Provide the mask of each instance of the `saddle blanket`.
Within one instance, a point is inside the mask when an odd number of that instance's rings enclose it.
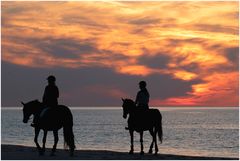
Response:
[[[46,112],[48,109],[49,111],[49,107],[45,107],[47,108],[44,108],[40,114],[40,118],[42,118]]]

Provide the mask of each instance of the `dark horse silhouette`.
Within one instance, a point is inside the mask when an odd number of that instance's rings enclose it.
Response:
[[[156,135],[158,134],[160,142],[162,143],[162,134],[163,136],[162,129],[162,116],[158,109],[143,109],[137,108],[133,100],[129,99],[122,99],[123,101],[123,106],[122,104],[123,110],[123,118],[127,118],[128,113],[129,114],[128,123],[128,127],[131,139],[131,148],[129,154],[133,154],[134,150],[133,141],[134,134],[133,136],[134,131],[140,133],[141,150],[140,154],[144,154],[143,147],[143,132],[145,131],[149,131],[153,139],[151,144],[150,146],[149,153],[152,153],[153,144],[155,143],[155,154],[159,153],[158,152],[158,149]]]
[[[63,126],[64,138],[64,143],[69,147],[70,151],[70,155],[72,156],[75,148],[74,138],[73,129],[72,131],[73,123],[73,117],[71,112],[69,108],[63,105],[58,105],[58,107],[51,109],[46,110],[46,108],[44,108],[43,104],[37,100],[36,100],[26,103],[22,102],[23,106],[23,123],[27,123],[31,115],[33,115],[37,121],[37,123],[35,127],[35,135],[34,142],[35,142],[40,155],[43,155],[45,151],[45,146],[47,134],[48,131],[53,131],[54,137],[54,143],[53,148],[51,154],[52,156],[55,153],[58,141],[58,130],[62,128]],[[43,141],[42,139],[43,144],[42,149],[38,143],[38,136],[41,129],[44,131]]]

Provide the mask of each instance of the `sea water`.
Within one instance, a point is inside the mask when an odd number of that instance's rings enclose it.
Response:
[[[220,157],[239,157],[239,113],[238,108],[174,108],[170,107],[168,108],[159,108],[163,117],[163,143],[161,144],[158,142],[160,153],[185,155]],[[75,141],[77,149],[82,150],[90,149],[93,150],[107,150],[127,152],[130,150],[130,139],[129,132],[125,128],[127,125],[127,120],[122,118],[122,109],[120,108],[70,108],[73,114],[74,122],[73,128],[75,137]],[[33,139],[34,137],[34,130],[30,125],[31,119],[27,125],[22,122],[23,116],[21,108],[1,108],[1,144],[13,144],[31,146],[35,146]],[[149,147],[152,140],[148,131],[144,132],[144,149],[146,153],[149,149]],[[139,134],[135,132],[134,135],[134,144],[135,152],[139,152],[140,150]],[[52,132],[48,132],[47,141],[46,146],[51,148],[53,144],[53,136]],[[59,139],[58,148],[63,148],[63,132],[62,128],[59,132]],[[42,138],[42,131],[38,140],[41,144]]]

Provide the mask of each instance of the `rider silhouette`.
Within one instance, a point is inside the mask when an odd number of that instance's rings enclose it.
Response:
[[[149,98],[150,96],[148,90],[146,89],[146,85],[147,85],[145,81],[140,81],[139,84],[140,91],[137,94],[135,102],[136,106],[142,109],[149,109],[148,102],[149,104]]]
[[[40,116],[36,117],[34,117],[33,122],[31,125],[31,126],[35,127],[37,123],[37,119],[43,115],[47,109],[52,108],[53,108],[57,107],[58,103],[59,92],[58,88],[55,83],[56,79],[55,76],[51,75],[46,79],[48,80],[48,84],[45,88],[43,96],[43,105],[45,109],[43,111]]]
[[[150,96],[148,90],[146,89],[146,85],[147,85],[145,81],[140,81],[139,84],[140,91],[138,91],[135,102],[136,106],[140,109],[146,110],[149,109],[148,102],[149,104],[149,98]],[[129,130],[129,128],[127,127],[124,128],[127,130]]]
[[[43,97],[43,105],[49,108],[53,108],[57,106],[58,104],[58,100],[57,100],[59,96],[59,92],[58,88],[55,83],[56,79],[56,78],[52,75],[47,78],[48,82],[48,84],[45,88],[44,94]]]

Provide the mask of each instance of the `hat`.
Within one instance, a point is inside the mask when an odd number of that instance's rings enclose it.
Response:
[[[56,80],[55,76],[51,75],[49,76],[48,76],[47,80],[50,81],[56,81]]]

